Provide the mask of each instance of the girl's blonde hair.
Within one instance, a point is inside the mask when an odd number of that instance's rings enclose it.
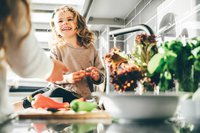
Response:
[[[30,10],[29,6],[29,2],[26,0],[0,0],[0,51],[3,47],[5,50],[7,45],[13,45],[6,42],[10,36],[10,40],[11,40],[16,37],[20,37],[15,39],[18,41],[14,43],[19,46],[22,42],[28,35],[31,29]],[[19,26],[25,25],[24,24],[24,21],[22,21],[26,19],[26,24],[28,24],[28,26],[25,33],[24,31],[23,34],[24,35],[18,36],[20,28],[24,28]],[[21,15],[25,13],[24,12],[26,13],[26,16],[23,18],[21,18]],[[23,10],[24,8],[21,8],[22,4],[25,8],[25,11]]]
[[[52,31],[54,38],[55,42],[53,43],[56,43],[52,45],[54,45],[58,44],[61,40],[62,42],[62,36],[58,35],[56,31],[54,21],[54,17],[56,13],[61,11],[62,12],[67,11],[71,12],[74,16],[74,19],[77,20],[77,39],[81,46],[86,46],[90,44],[94,44],[95,36],[95,34],[89,30],[86,24],[85,19],[81,14],[80,16],[80,13],[73,8],[68,6],[63,6],[59,8],[54,11],[50,25],[52,29]]]

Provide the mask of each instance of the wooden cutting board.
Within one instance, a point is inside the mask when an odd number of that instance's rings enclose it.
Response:
[[[103,111],[89,112],[82,112],[78,113],[72,112],[74,113],[70,112],[61,112],[63,111],[54,113],[49,112],[45,113],[41,112],[43,113],[37,113],[39,112],[35,113],[31,112],[32,113],[19,113],[18,116],[19,119],[109,119],[112,117],[109,114]]]

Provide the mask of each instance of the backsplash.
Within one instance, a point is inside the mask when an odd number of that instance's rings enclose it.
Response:
[[[134,26],[140,24],[146,24],[152,28],[156,35],[158,39],[158,41],[164,41],[184,36],[190,38],[198,36],[200,36],[200,0],[141,0],[137,6],[136,7],[136,8],[131,11],[130,12],[125,19],[125,23],[124,27],[129,27]],[[112,37],[108,37],[107,33],[111,30],[113,30],[113,27],[108,26],[101,31],[100,30],[99,42],[100,50],[103,49],[108,52],[114,45],[113,39]],[[130,34],[126,34],[122,37],[117,37],[116,45],[120,47],[120,49],[125,51],[128,52],[131,50],[132,46],[134,43],[134,39],[135,33],[128,33]],[[106,40],[107,41],[106,45],[110,45],[105,48],[105,41],[103,41],[104,43],[103,45],[102,40]],[[103,53],[100,55],[103,56]]]
[[[128,16],[125,21],[126,22],[126,26],[124,27],[128,27],[133,26],[139,24],[146,24],[150,26],[161,41],[164,41],[172,39],[179,37],[186,37],[190,38],[195,37],[200,35],[200,4],[200,0],[141,0],[141,1],[137,6]],[[126,34],[125,37],[124,41],[126,45],[125,46],[125,50],[128,52],[131,46],[129,45],[133,44],[133,39],[135,34]]]

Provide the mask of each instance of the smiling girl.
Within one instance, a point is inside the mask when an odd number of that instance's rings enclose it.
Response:
[[[104,78],[104,69],[101,62],[97,52],[94,46],[94,33],[89,30],[86,24],[84,17],[79,14],[76,10],[68,6],[64,6],[57,9],[53,14],[51,25],[54,38],[52,42],[51,55],[52,58],[62,61],[68,67],[68,72],[63,76],[65,77],[63,81],[58,83],[61,85],[67,90],[74,93],[79,97],[89,98],[91,96],[91,92],[94,91],[93,84],[99,84],[103,82]]]

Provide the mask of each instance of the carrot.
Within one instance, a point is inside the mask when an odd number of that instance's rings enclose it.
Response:
[[[33,108],[37,109],[40,108],[53,108],[57,109],[62,108],[69,108],[69,103],[67,102],[63,102],[65,103],[58,102],[52,99],[41,94],[37,94],[34,98],[35,98],[31,103]]]

